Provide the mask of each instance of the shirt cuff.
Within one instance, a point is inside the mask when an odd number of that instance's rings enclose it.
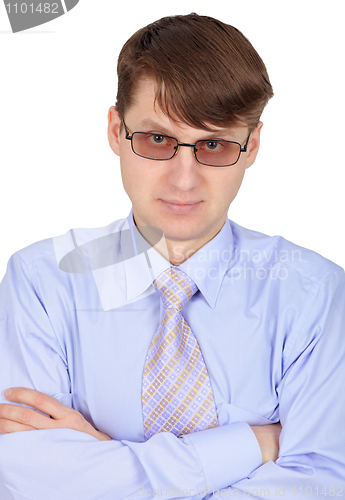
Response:
[[[203,468],[206,483],[206,487],[219,489],[227,487],[242,479],[246,478],[257,468],[262,465],[262,453],[257,439],[254,433],[248,424],[244,422],[239,422],[188,434],[180,438],[191,443],[196,450]]]

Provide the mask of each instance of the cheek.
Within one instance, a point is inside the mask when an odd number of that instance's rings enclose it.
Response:
[[[154,172],[146,162],[145,159],[142,159],[130,151],[125,150],[122,154],[120,163],[121,167],[121,175],[124,188],[127,194],[131,199],[136,198],[143,198],[153,192],[157,179]]]
[[[244,175],[244,169],[231,169],[233,170],[224,173],[226,175],[221,175],[215,180],[217,181],[214,185],[214,192],[218,197],[226,202],[228,201],[232,201],[236,195],[241,185]],[[220,174],[223,174],[221,171]]]
[[[216,191],[221,195],[225,196],[229,196],[233,193],[237,193],[238,190],[241,185],[244,175],[244,169],[233,169],[225,174],[227,175],[219,176],[216,183]]]
[[[128,157],[127,152],[121,153],[120,160],[120,164],[121,174],[123,186],[128,196],[132,199],[132,193],[136,193],[135,192],[136,183],[135,185],[136,176],[134,172],[133,165]]]

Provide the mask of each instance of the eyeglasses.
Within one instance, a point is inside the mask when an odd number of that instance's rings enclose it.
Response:
[[[208,166],[219,167],[226,167],[231,166],[237,163],[242,152],[246,152],[250,136],[249,134],[244,147],[239,143],[232,141],[209,139],[211,140],[200,140],[193,144],[180,143],[176,138],[156,133],[135,132],[130,135],[123,119],[126,136],[126,139],[131,141],[132,151],[139,156],[147,159],[160,161],[172,159],[177,154],[179,147],[191,147],[196,160],[201,164]]]

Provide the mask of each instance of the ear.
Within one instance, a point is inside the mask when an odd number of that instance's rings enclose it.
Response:
[[[120,156],[120,137],[121,125],[122,121],[117,110],[116,106],[111,106],[108,113],[108,138],[110,146],[116,155]]]
[[[263,122],[259,121],[256,127],[252,132],[249,141],[247,150],[246,167],[247,168],[249,168],[254,162],[257,156],[259,150],[260,144],[260,135],[263,124]]]

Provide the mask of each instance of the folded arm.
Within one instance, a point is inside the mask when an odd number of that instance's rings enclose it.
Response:
[[[279,458],[276,462],[269,460],[262,466],[262,457],[266,460],[260,435],[264,430],[243,422],[227,425],[177,438],[169,433],[159,433],[146,442],[117,441],[114,435],[111,440],[101,441],[83,421],[84,428],[41,428],[33,432],[8,432],[0,437],[0,489],[3,500],[81,498],[88,500],[136,498],[144,493],[146,499],[156,496],[155,491],[167,490],[170,498],[203,497],[210,491],[230,486],[239,490],[269,488],[273,497],[277,488],[289,487],[290,498],[294,498],[291,488],[313,486],[340,487],[345,478],[343,450],[345,446],[343,424],[345,412],[345,400],[339,397],[344,374],[344,312],[345,282],[343,277],[338,287],[329,285],[315,301],[301,328],[305,335],[299,333],[285,363],[286,368],[282,382],[278,388],[282,429]],[[38,390],[59,400],[72,409],[72,400],[66,355],[56,338],[47,314],[34,288],[28,271],[18,257],[9,265],[9,270],[0,288],[0,343],[0,403],[9,404],[2,391],[10,387],[25,387]],[[332,433],[324,422],[332,422]],[[313,309],[328,310],[317,315]],[[41,356],[37,357],[38,343]]]
[[[10,388],[5,391],[4,395],[9,401],[29,406],[30,408],[24,408],[20,406],[9,404],[0,404],[0,434],[6,434],[21,431],[54,429],[65,428],[85,433],[96,438],[101,441],[111,440],[112,438],[106,434],[94,428],[83,416],[80,412],[62,404],[52,397],[34,390],[26,388]],[[251,426],[260,446],[263,464],[269,461],[276,461],[279,455],[279,439],[281,431],[281,423],[260,426]],[[43,415],[40,412],[47,415]]]
[[[261,450],[255,435],[247,423],[241,422],[196,433],[179,438],[169,433],[159,433],[146,442],[120,441],[114,435],[104,442],[99,439],[104,428],[95,429],[73,409],[67,357],[63,344],[55,335],[48,313],[40,297],[34,274],[18,254],[10,260],[6,275],[0,287],[0,397],[2,421],[2,434],[0,438],[0,482],[1,500],[14,499],[56,500],[82,498],[86,500],[137,498],[144,487],[146,500],[155,489],[172,488],[170,497],[203,496],[206,488],[220,488],[245,477],[262,464]],[[14,391],[8,400],[4,395],[5,389],[19,387],[34,390],[27,393],[20,389]],[[54,397],[61,406],[55,404],[46,396]],[[22,424],[28,431],[19,432]],[[39,413],[32,409],[36,408],[45,414]],[[24,404],[33,408],[22,408]],[[19,407],[14,409],[12,403]]]
[[[230,490],[239,490],[231,493],[257,498],[280,497],[290,500],[301,498],[345,497],[345,399],[344,395],[345,373],[345,282],[344,272],[328,276],[322,284],[296,330],[293,342],[288,346],[284,360],[284,375],[277,389],[279,400],[279,411],[282,428],[279,446],[279,458],[274,462],[269,462],[258,468],[248,477],[232,485]],[[218,498],[224,498],[220,493]]]

